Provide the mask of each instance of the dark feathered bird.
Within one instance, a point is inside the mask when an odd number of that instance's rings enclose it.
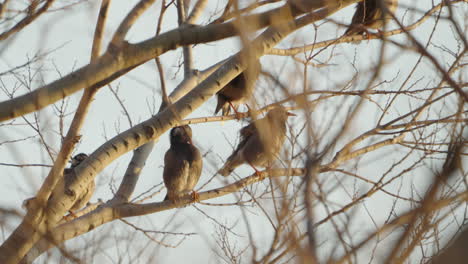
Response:
[[[237,109],[240,104],[247,100],[252,96],[254,89],[255,83],[258,78],[261,68],[261,64],[257,60],[252,66],[248,67],[245,71],[241,73],[232,80],[223,88],[217,92],[217,105],[215,111],[216,115],[222,108],[222,115],[228,115],[230,112],[231,106],[237,114]]]
[[[179,198],[191,192],[194,196],[194,199],[197,200],[195,192],[192,192],[200,177],[203,164],[202,157],[198,149],[192,144],[192,129],[187,125],[176,127],[170,131],[170,143],[171,145],[164,158],[164,166],[163,177],[164,183],[167,189],[167,194],[164,200],[168,200],[175,201]]]
[[[379,3],[379,0],[365,0],[358,3],[351,23],[347,30],[346,29],[345,35],[352,35],[357,34],[361,35],[367,32],[366,28],[378,29],[382,28],[385,22],[389,20],[392,17],[387,13],[384,17],[384,12],[379,4],[385,4],[388,10],[393,13],[396,9],[398,5],[398,0],[382,0],[382,3]]]
[[[70,185],[73,181],[76,176],[74,169],[76,167],[88,157],[88,154],[81,153],[74,156],[70,161],[71,165],[70,168],[66,168],[64,171],[64,176],[63,181],[59,181],[58,185],[56,189],[49,198],[50,201],[53,196],[57,195],[57,192],[62,192],[66,194],[72,196],[76,194],[69,189]],[[69,211],[73,214],[75,210],[76,211],[86,206],[93,194],[95,189],[95,183],[93,179],[88,185],[83,192],[79,194]],[[29,209],[31,202],[35,197],[27,199],[23,203],[23,208]]]
[[[69,161],[71,165],[70,168],[66,168],[64,171],[64,174],[66,174],[70,172],[76,167],[83,161],[87,158],[88,158],[88,155],[84,153],[79,153],[70,159],[70,161]]]
[[[73,181],[76,176],[75,171],[74,173],[74,168],[81,164],[84,160],[88,158],[88,155],[84,153],[81,153],[74,156],[70,161],[71,165],[70,168],[64,170],[64,190],[67,195],[76,195],[68,188]],[[88,185],[83,191],[83,192],[79,194],[70,210],[72,213],[86,206],[93,194],[95,190],[95,182],[93,179]]]
[[[269,111],[265,117],[255,121],[244,127],[240,131],[240,135],[241,139],[237,147],[229,157],[224,165],[218,172],[220,174],[227,177],[235,168],[245,163],[251,165],[258,174],[258,172],[255,166],[267,167],[276,159],[283,145],[286,135],[286,123],[288,116],[294,116],[294,114],[287,112],[284,107],[280,106]]]

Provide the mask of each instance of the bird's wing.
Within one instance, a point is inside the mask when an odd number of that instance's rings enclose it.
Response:
[[[360,26],[364,21],[365,15],[364,1],[361,2],[360,2],[356,5],[356,9],[351,21],[351,23],[348,28],[345,32],[344,34],[347,35],[351,35],[362,31],[362,27],[361,29]]]
[[[164,158],[165,164],[163,172],[163,179],[167,189],[168,189],[168,192],[178,192],[184,188],[190,170],[190,166],[189,162],[178,155],[170,148],[166,153]]]
[[[221,175],[226,176],[230,174],[234,169],[242,164],[246,161],[242,155],[245,148],[253,138],[257,138],[258,134],[258,130],[257,127],[263,125],[264,121],[265,122],[264,118],[252,122],[248,125],[244,127],[240,130],[240,141],[235,149],[231,155],[227,158],[226,162],[222,168],[218,171]]]
[[[353,23],[361,23],[365,24],[375,19],[376,19],[376,12],[381,11],[381,10],[378,5],[377,1],[371,1],[367,0],[359,3],[358,7],[356,11],[357,16],[355,21],[353,16]]]
[[[241,129],[240,133],[241,135],[241,139],[235,150],[233,152],[227,159],[225,163],[222,168],[218,171],[218,173],[224,176],[228,176],[235,168],[239,166],[245,162],[241,154],[242,150],[251,136],[252,135],[250,130],[249,125]]]
[[[217,94],[217,105],[214,114],[216,115],[222,108],[224,112],[229,110],[229,103],[228,103],[226,98],[223,94],[219,94],[219,91]],[[228,112],[227,114],[229,114]]]
[[[364,1],[362,1],[357,4],[355,8],[355,12],[352,18],[351,23],[352,24],[359,24],[364,22],[365,16],[365,5]]]
[[[256,133],[257,133],[257,126],[260,122],[261,124],[261,119],[252,122],[248,125],[244,127],[240,130],[241,142],[246,140],[251,136]]]
[[[240,74],[230,81],[223,89],[219,91],[219,94],[223,95],[227,100],[237,100],[245,96],[246,90],[246,81],[244,73],[240,73]]]
[[[187,183],[187,190],[191,190],[195,187],[198,182],[201,175],[202,170],[203,166],[203,160],[202,156],[200,152],[196,147],[192,145],[191,148],[193,156],[193,158],[190,164],[190,178]]]
[[[252,122],[247,126],[243,127],[240,131],[241,140],[236,150],[237,151],[241,151],[241,149],[245,148],[245,145],[258,145],[256,141],[260,142],[261,138],[260,132],[261,133],[269,133],[270,125],[268,122],[267,118],[261,118],[263,119],[259,119]]]
[[[381,16],[381,10],[378,6],[377,1],[366,0],[359,2],[356,6],[356,10],[354,14],[352,19],[351,24],[346,31],[344,35],[361,34],[365,32],[364,26],[368,26],[372,27],[372,23],[373,25]]]

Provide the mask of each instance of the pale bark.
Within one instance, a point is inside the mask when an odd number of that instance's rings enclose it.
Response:
[[[109,50],[94,63],[87,65],[76,71],[67,75],[62,78],[29,93],[0,103],[0,121],[4,121],[35,111],[39,110],[80,90],[89,87],[103,81],[117,73],[141,64],[166,52],[184,46],[215,41],[236,35],[237,31],[235,22],[202,26],[187,25],[164,33],[150,39],[135,44],[125,43],[114,46]],[[291,10],[289,6],[285,6],[257,15],[252,15],[241,19],[249,26],[249,30],[257,30],[266,26],[273,22],[278,23],[289,20],[302,13],[295,9]],[[298,28],[328,15],[357,1],[358,0],[341,0],[343,1],[330,2],[326,8],[322,9],[314,19],[302,20],[298,22],[307,24],[298,24]]]

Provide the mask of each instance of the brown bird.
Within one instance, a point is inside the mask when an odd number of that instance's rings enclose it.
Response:
[[[224,165],[218,172],[220,174],[227,177],[235,168],[245,163],[247,163],[254,169],[257,174],[259,173],[255,166],[267,167],[272,162],[277,159],[277,156],[281,149],[286,136],[286,121],[289,116],[294,116],[296,115],[286,111],[284,107],[280,106],[268,112],[266,117],[254,121],[240,130],[240,135],[241,139],[237,147],[229,157]]]
[[[384,12],[380,5],[385,4],[387,8],[390,12],[394,13],[397,8],[398,4],[398,0],[380,0],[383,2],[379,4],[379,0],[366,0],[359,2],[356,6],[356,10],[353,17],[350,25],[346,31],[344,35],[362,35],[369,32],[366,30],[369,28],[380,30],[386,22],[392,17],[387,12],[384,16]]]
[[[63,181],[59,181],[56,191],[53,192],[49,198],[49,202],[54,195],[61,191],[68,195],[72,196],[76,194],[68,188],[76,176],[74,169],[76,167],[88,157],[88,154],[81,153],[74,156],[70,161],[71,164],[70,168],[66,168],[64,171],[64,176]],[[93,181],[88,184],[86,189],[79,195],[70,209],[70,214],[74,215],[74,212],[86,206],[93,194],[95,189],[95,182]],[[24,200],[23,203],[23,208],[29,209],[35,197]]]
[[[167,194],[164,200],[168,200],[175,201],[186,194],[192,192],[193,198],[196,202],[198,199],[198,195],[193,190],[201,175],[203,164],[201,153],[192,143],[192,129],[187,125],[175,127],[170,131],[170,143],[171,145],[164,158],[164,166],[163,177],[164,183],[167,189]]]
[[[217,92],[217,105],[215,111],[216,115],[222,108],[222,115],[229,115],[231,106],[232,107],[237,116],[237,109],[240,104],[247,100],[252,96],[254,89],[255,83],[258,78],[261,68],[261,64],[257,61],[241,73],[232,80],[223,88]]]

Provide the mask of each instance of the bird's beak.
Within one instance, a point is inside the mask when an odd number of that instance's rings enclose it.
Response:
[[[287,112],[287,116],[296,116],[296,114],[289,112]]]

